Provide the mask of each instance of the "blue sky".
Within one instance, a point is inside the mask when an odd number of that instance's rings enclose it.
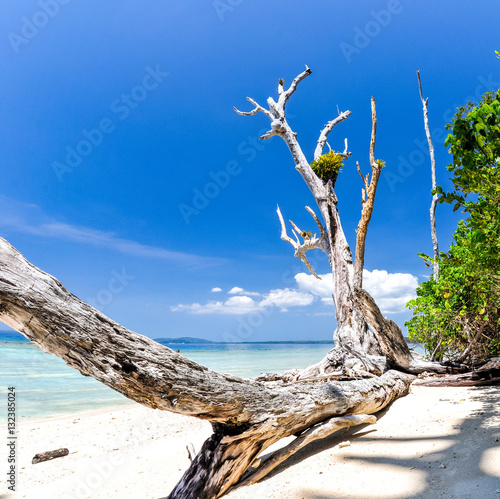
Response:
[[[408,314],[402,306],[428,272],[416,252],[432,252],[428,216],[430,201],[430,169],[416,75],[420,69],[435,143],[439,185],[449,187],[444,127],[456,107],[500,86],[499,36],[500,11],[495,0],[440,2],[402,0],[343,2],[228,1],[26,0],[2,3],[0,21],[2,71],[0,117],[2,176],[0,191],[0,233],[37,266],[57,277],[69,290],[130,329],[152,337],[195,336],[218,341],[313,340],[331,339],[335,324],[328,286],[328,265],[322,254],[310,256],[323,281],[311,279],[289,245],[281,240],[276,205],[302,228],[316,228],[303,206],[314,203],[281,138],[260,142],[255,139],[270,125],[266,116],[241,117],[232,108],[250,110],[247,95],[264,105],[268,96],[275,96],[279,77],[288,83],[308,65],[313,71],[288,103],[289,121],[309,159],[323,125],[340,111],[351,110],[353,115],[334,130],[329,141],[333,149],[342,149],[345,136],[353,155],[338,178],[337,189],[344,229],[352,247],[360,211],[361,182],[355,168],[356,159],[367,172],[370,134],[370,96],[376,97],[378,114],[377,157],[386,160],[367,241],[365,282],[388,315],[402,325]],[[448,247],[459,216],[442,204],[438,208],[438,236],[442,251]]]

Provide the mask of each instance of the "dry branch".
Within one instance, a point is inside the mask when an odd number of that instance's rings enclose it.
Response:
[[[312,209],[306,206],[306,210],[312,215],[320,230],[320,236],[318,239],[316,235],[310,236],[300,229],[290,219],[290,223],[294,229],[295,241],[288,236],[285,223],[279,207],[278,205],[277,211],[281,226],[281,239],[291,244],[295,250],[294,256],[301,258],[309,270],[316,278],[321,279],[315,272],[306,256],[306,252],[313,249],[319,249],[326,253],[328,245],[328,240],[326,236],[326,232],[318,218]],[[299,235],[303,238],[302,244],[299,239]]]
[[[372,123],[372,129],[370,145],[370,165],[372,174],[370,179],[368,174],[364,177],[357,162],[358,171],[363,181],[365,189],[362,194],[362,212],[357,231],[355,260],[354,271],[354,286],[362,288],[362,277],[364,266],[364,261],[365,247],[368,228],[373,212],[376,191],[382,167],[380,163],[375,160],[375,149],[377,122],[375,100],[372,96],[371,101]]]
[[[435,157],[433,144],[430,131],[428,116],[428,98],[424,100],[420,75],[420,71],[417,71],[420,98],[423,106],[424,125],[429,149],[431,164],[432,188],[434,191],[437,187],[436,168]],[[436,227],[435,213],[438,200],[438,195],[433,193],[431,204],[430,213],[431,236],[432,240],[434,257],[433,274],[434,280],[437,280],[439,275],[439,264],[437,260],[439,257],[439,250]]]
[[[314,173],[286,119],[285,105],[301,81],[312,73],[307,66],[286,91],[279,82],[277,103],[269,97],[267,110],[248,97],[255,109],[240,114],[250,117],[262,111],[271,121],[271,130],[261,138],[279,135],[288,146],[297,169],[313,194],[324,221],[323,225],[312,209],[307,208],[320,230],[320,237],[303,235],[297,227],[296,242],[287,235],[283,219],[278,207],[283,239],[294,246],[295,254],[308,263],[305,254],[309,249],[321,249],[327,253],[332,269],[337,328],[334,334],[335,346],[322,361],[292,375],[274,375],[258,380],[244,379],[212,371],[149,339],[126,329],[68,292],[56,279],[33,266],[5,240],[0,239],[0,319],[24,335],[43,350],[59,357],[83,374],[91,376],[131,399],[148,407],[197,417],[211,422],[214,433],[205,443],[178,484],[169,495],[170,499],[211,499],[221,496],[237,484],[266,448],[285,437],[300,434],[296,441],[261,464],[254,478],[262,477],[279,462],[312,440],[335,430],[340,425],[372,421],[370,416],[397,398],[406,395],[414,376],[401,371],[416,372],[420,369],[444,371],[443,365],[417,360],[407,348],[400,329],[391,321],[384,318],[370,295],[355,284],[352,256],[342,228],[336,195],[331,180],[325,183]],[[379,172],[374,156],[376,121],[375,104],[372,99],[373,124],[370,157],[372,176],[367,189],[362,218],[367,226],[371,213]],[[333,127],[349,115],[348,110],[327,124],[321,134],[316,149],[320,154]],[[337,382],[337,376],[354,376],[364,378]],[[366,237],[366,227],[357,230]],[[349,156],[346,139],[344,157]]]

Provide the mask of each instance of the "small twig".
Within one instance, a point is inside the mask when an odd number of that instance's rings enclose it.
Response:
[[[359,161],[356,161],[357,169],[358,172],[362,180],[366,190],[368,190],[368,186],[367,179],[366,180],[362,173],[359,165]],[[367,176],[368,178],[368,173]]]
[[[256,107],[253,110],[248,112],[244,112],[239,110],[234,106],[233,107],[234,110],[239,114],[243,116],[252,116],[258,113],[258,112],[262,112],[266,114],[270,119],[274,119],[274,118],[270,111],[266,109],[261,106],[253,99],[249,97],[246,99]]]
[[[190,441],[186,446],[187,452],[188,452],[188,456],[190,461],[193,462],[196,456],[196,454],[194,446]]]
[[[306,209],[313,217],[320,230],[321,234],[319,238],[314,233],[314,236],[310,236],[304,232],[291,220],[288,220],[292,226],[292,232],[296,238],[295,242],[287,233],[285,223],[279,207],[278,205],[277,211],[281,226],[281,239],[289,243],[293,246],[295,251],[294,256],[300,257],[312,275],[319,279],[321,279],[316,273],[308,260],[306,256],[306,252],[312,249],[320,249],[326,253],[327,235],[326,230],[324,229],[315,213],[310,207],[306,207]],[[303,238],[303,243],[300,242],[299,235]]]

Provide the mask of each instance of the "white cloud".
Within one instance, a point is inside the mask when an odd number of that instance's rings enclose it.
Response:
[[[275,289],[263,294],[245,291],[243,288],[235,286],[227,293],[231,295],[226,301],[210,301],[203,305],[198,303],[170,307],[174,311],[183,311],[194,314],[244,314],[275,307],[286,313],[290,307],[305,307],[310,305],[319,298],[324,304],[333,305],[333,283],[331,274],[320,275],[321,280],[311,275],[304,273],[298,273],[295,277],[299,289]],[[389,273],[384,270],[375,270],[371,271],[363,270],[363,284],[365,288],[373,297],[384,314],[392,314],[404,312],[406,302],[415,297],[415,291],[418,284],[418,278],[408,273]],[[250,296],[262,296],[261,301],[255,300]],[[220,291],[220,287],[211,289]]]
[[[310,274],[300,273],[295,275],[295,279],[298,284],[300,291],[309,292],[319,297],[331,299],[333,292],[332,273],[319,275],[322,279],[318,279]]]
[[[231,314],[240,315],[275,307],[287,312],[289,307],[306,306],[311,304],[315,298],[312,294],[286,288],[273,290],[266,294],[260,302],[256,302],[254,299],[247,295],[242,295],[232,296],[225,301],[210,301],[205,304],[196,303],[187,305],[181,304],[171,307],[171,311],[181,311],[196,314]],[[253,294],[261,296],[258,292]]]
[[[283,289],[279,289],[273,290],[260,302],[260,306],[264,307],[271,306],[275,306],[281,309],[281,311],[287,311],[288,307],[303,306],[310,305],[314,300],[314,296],[310,293],[305,293],[300,291],[292,290],[287,288]]]
[[[259,310],[259,305],[255,303],[253,299],[247,296],[234,296],[224,302],[220,301],[211,301],[203,305],[198,303],[186,305],[179,305],[171,307],[171,311],[183,311],[198,315],[201,314],[229,314],[240,315],[253,312]]]
[[[416,296],[415,290],[418,284],[418,278],[408,273],[390,273],[385,270],[377,270],[369,271],[365,269],[363,272],[363,286],[372,296],[384,314],[404,313],[406,303]],[[301,291],[308,292],[320,297],[324,303],[333,305],[332,295],[333,293],[333,284],[331,274],[326,274],[320,275],[321,281],[309,274],[303,273],[299,273],[295,277]]]
[[[236,286],[237,287],[233,287],[229,292],[228,290],[228,294],[241,294],[249,296],[262,296],[260,293],[256,292],[251,292],[244,289]]]
[[[416,288],[418,285],[418,278],[408,273],[389,273],[385,270],[375,270],[371,271],[363,270],[363,287],[370,293],[377,303],[383,313],[388,314],[401,313],[405,311],[405,304],[416,296]]]
[[[223,290],[219,287],[215,287],[211,289],[211,292],[217,293],[215,292],[220,292]]]

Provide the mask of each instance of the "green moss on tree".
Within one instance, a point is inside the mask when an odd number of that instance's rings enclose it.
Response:
[[[311,167],[314,172],[322,181],[326,183],[331,179],[334,184],[343,165],[344,158],[339,154],[331,150],[330,152],[321,156],[315,160],[311,163]]]

